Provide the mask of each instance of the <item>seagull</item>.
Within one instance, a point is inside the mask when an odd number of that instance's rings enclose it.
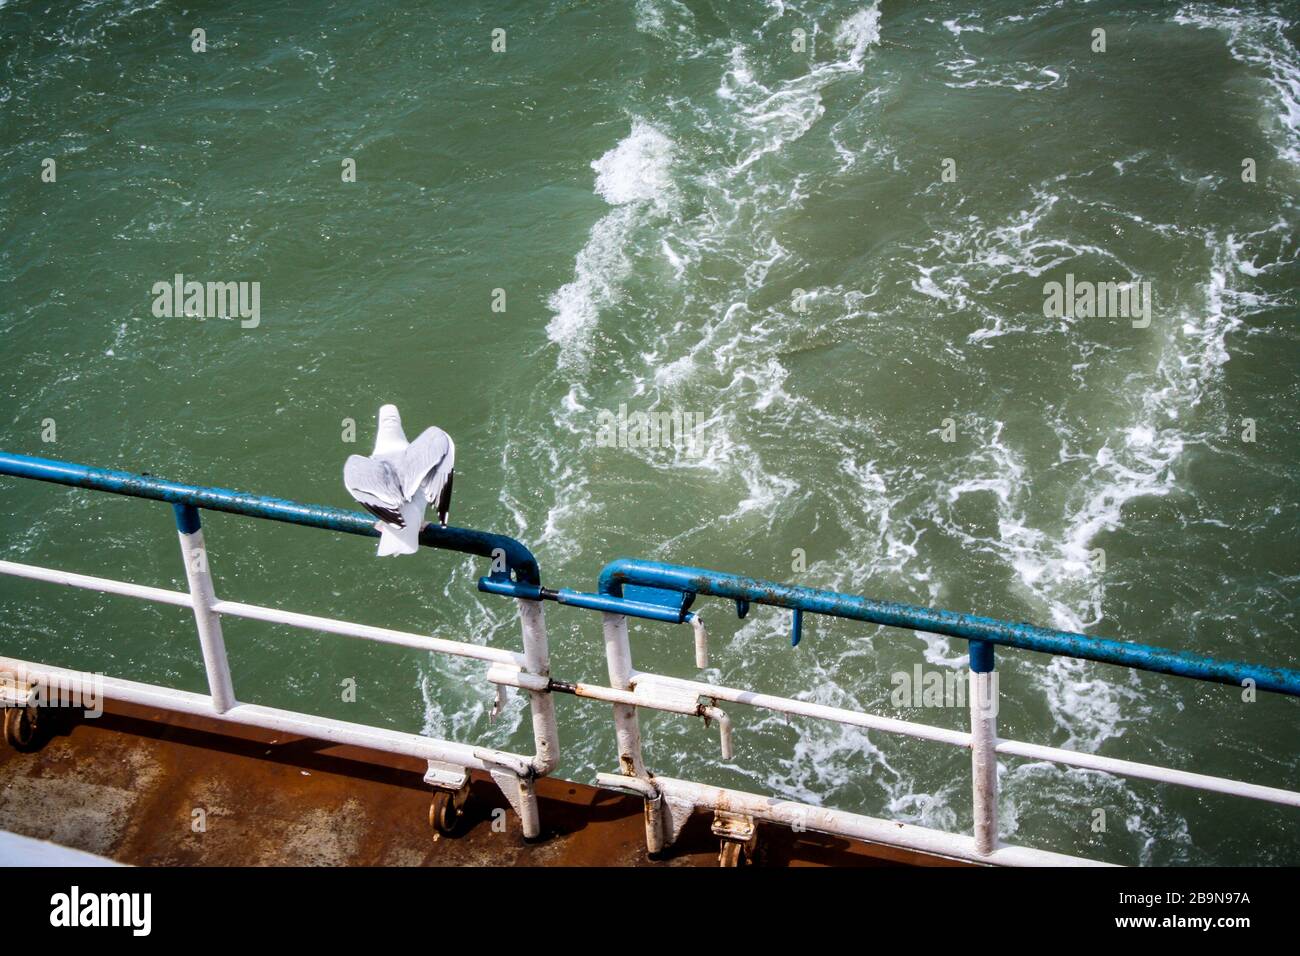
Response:
[[[382,532],[377,555],[415,554],[418,549],[418,539],[428,504],[435,503],[440,523],[445,527],[451,498],[454,473],[455,445],[449,435],[438,427],[429,427],[412,442],[407,441],[398,410],[394,405],[386,404],[379,409],[376,442],[371,456],[351,455],[344,464],[343,475],[344,485],[356,501],[381,520],[374,525]]]

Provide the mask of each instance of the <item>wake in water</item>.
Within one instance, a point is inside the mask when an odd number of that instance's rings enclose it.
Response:
[[[508,449],[512,486],[527,487],[534,468],[556,476],[538,542],[551,560],[577,559],[576,541],[617,541],[647,556],[688,561],[720,540],[739,571],[779,566],[810,535],[822,544],[801,583],[962,609],[991,588],[998,602],[977,609],[1075,631],[1122,632],[1109,591],[1131,591],[1133,565],[1098,565],[1098,551],[1130,548],[1132,508],[1165,498],[1213,509],[1186,484],[1189,451],[1218,449],[1231,425],[1218,398],[1234,337],[1250,319],[1294,303],[1271,280],[1295,263],[1294,200],[1285,195],[1236,228],[1148,210],[1128,197],[1135,177],[1152,189],[1203,190],[1206,174],[1144,147],[1072,163],[1069,153],[1043,152],[1027,187],[1009,178],[979,197],[936,186],[939,142],[923,177],[909,130],[886,122],[909,84],[880,54],[889,32],[878,2],[847,12],[816,6],[777,6],[763,22],[711,36],[683,3],[640,1],[636,25],[678,69],[716,74],[629,104],[627,134],[591,162],[595,192],[609,205],[574,258],[573,278],[550,295],[547,332],[556,356],[554,436],[541,450]],[[789,728],[769,717],[750,727],[759,756],[726,769],[765,789],[948,828],[960,824],[967,797],[894,743],[838,727]],[[763,672],[775,693],[882,712],[900,638],[836,634],[771,670],[783,623],[758,617],[738,627],[713,677],[726,682]],[[1065,747],[1095,751],[1164,711],[1139,679],[1068,659],[1009,663],[1013,721],[1046,715],[1037,735]],[[951,95],[1053,97],[1073,93],[1074,62],[990,59],[995,38],[1063,14],[1050,5],[996,20],[969,10],[909,21],[905,42],[933,49],[933,85]],[[1283,162],[1295,163],[1299,60],[1282,17],[1190,6],[1179,10],[1170,27],[1222,29],[1232,56],[1270,91],[1261,114]],[[1149,855],[1158,839],[1185,844],[1187,827],[1123,782],[1036,763],[1004,768],[1007,826],[1040,816],[1042,792],[1127,805],[1126,829]],[[671,447],[619,462],[620,482],[588,441],[594,413],[623,403],[703,409],[710,427],[706,455],[688,459]],[[1043,281],[1067,271],[1155,284],[1162,316],[1145,336],[1122,339],[1115,328],[1041,315]],[[680,502],[649,537],[619,522],[620,484]],[[810,25],[811,53],[800,69],[772,48],[773,26]],[[819,208],[858,218],[861,229],[830,249],[807,224]],[[963,434],[963,454],[934,458],[937,432],[936,389]],[[710,769],[665,726],[650,725],[646,741],[704,776]],[[935,667],[965,666],[946,638],[919,634],[921,654]],[[923,367],[931,385],[901,380],[898,395],[881,384],[892,368]],[[1125,224],[1099,234],[1095,219]]]
[[[284,5],[262,4],[210,26],[208,53],[186,52],[186,25],[153,0],[99,0],[66,8],[0,0],[1,174],[14,201],[0,205],[0,321],[11,360],[9,441],[35,442],[33,423],[58,418],[62,456],[347,502],[336,482],[290,466],[266,436],[330,434],[380,375],[409,413],[444,423],[461,444],[463,521],[514,535],[535,549],[549,585],[591,589],[601,564],[619,555],[655,558],[1234,658],[1286,662],[1295,657],[1299,339],[1295,332],[1300,184],[1300,22],[1293,2],[1033,0],[1029,3],[635,0],[628,4],[541,3],[510,28],[508,49],[487,53],[485,9],[449,4],[426,43],[412,42],[407,7],[381,4],[362,22],[343,7],[303,21]],[[1009,651],[998,654],[1004,736],[1271,783],[1295,778],[1293,717],[1152,675]],[[948,829],[969,827],[969,753],[736,707],[734,761],[677,715],[644,715],[647,758],[679,775]],[[1002,834],[1067,852],[1147,862],[1295,862],[1266,812],[1218,829],[1200,824],[1195,801],[1143,783],[1022,760],[1002,762]],[[968,726],[964,711],[894,703],[891,678],[918,665],[947,678],[969,667],[964,641],[810,617],[800,647],[790,648],[790,615],[759,607],[739,621],[724,602],[703,602],[714,644],[710,680],[952,728]],[[519,647],[515,609],[475,591],[479,559],[439,554],[433,576],[413,559],[370,579],[342,573],[331,554],[257,543],[221,551],[232,590],[275,604],[296,572],[331,616],[352,617],[362,601],[394,620],[496,647]],[[475,662],[358,657],[377,687],[419,689],[424,707],[398,693],[363,695],[336,714],[519,750],[533,746],[518,696],[489,724],[495,693]],[[54,596],[83,615],[62,633],[20,595],[6,602],[20,644],[187,686],[202,686],[190,641],[147,640],[177,621]],[[85,515],[84,495],[45,499],[10,511],[12,554],[158,581],[173,573],[149,528],[107,506],[94,512],[97,549],[55,540]],[[267,280],[264,338],[148,315],[146,291],[193,262],[214,278]],[[1139,282],[1152,291],[1150,324],[1045,309],[1046,288],[1071,274],[1090,284]],[[279,704],[331,686],[319,656],[279,656],[268,640],[248,697]],[[598,618],[549,614],[555,673],[594,679],[606,669]],[[561,706],[564,776],[583,780],[617,765],[608,725]],[[633,626],[637,666],[680,676],[694,674],[686,630]],[[678,414],[692,441],[600,442],[600,421],[650,413]],[[510,311],[482,318],[483,291],[509,293]],[[1079,826],[1098,807],[1111,813],[1107,835]],[[45,157],[57,160],[58,180],[38,180]],[[358,353],[357,338],[404,348]],[[275,416],[275,428],[248,429],[249,415]],[[199,444],[212,472],[192,471]]]
[[[1260,117],[1262,124],[1272,129],[1279,143],[1279,155],[1289,163],[1300,166],[1300,53],[1286,34],[1295,27],[1290,20],[1278,15],[1260,14],[1233,8],[1226,9],[1210,4],[1194,4],[1181,7],[1173,22],[1225,32],[1232,57],[1249,67],[1267,82],[1272,94],[1264,99]]]
[[[589,240],[577,257],[574,280],[554,292],[547,304],[556,312],[547,327],[548,336],[561,347],[562,358],[569,363],[577,361],[589,347],[589,338],[602,309],[618,303],[621,284],[634,267],[624,248],[637,226],[654,217],[663,217],[673,208],[674,184],[671,174],[673,144],[662,132],[636,119],[627,138],[590,165],[596,173],[595,191],[614,208],[593,226]]]

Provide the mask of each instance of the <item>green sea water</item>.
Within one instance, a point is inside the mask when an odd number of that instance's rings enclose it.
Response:
[[[350,508],[340,475],[347,454],[369,451],[379,404],[397,403],[412,433],[434,422],[454,435],[459,453],[451,523],[517,536],[537,553],[545,584],[591,590],[603,564],[624,555],[689,564],[1297,668],[1300,339],[1295,325],[1300,171],[1300,14],[1291,3],[993,2],[582,2],[325,4],[8,0],[0,19],[0,448]],[[1000,735],[1295,789],[1300,762],[1297,701],[1009,650],[1000,654]],[[647,764],[665,773],[948,829],[970,829],[969,755],[946,746],[735,708],[736,757],[720,760],[715,731],[674,715],[642,715]],[[219,596],[518,649],[513,607],[474,590],[484,562],[441,552],[379,562],[372,541],[211,513],[204,521]],[[1124,863],[1300,863],[1300,821],[1291,809],[1008,758],[1000,774],[1004,840]],[[494,721],[483,666],[230,618],[224,624],[239,699],[529,751],[532,737],[521,700]],[[811,618],[793,650],[786,613],[759,607],[741,622],[727,605],[700,601],[714,644],[708,680],[950,727],[967,726],[961,708],[895,706],[896,674],[963,672],[964,642]],[[191,616],[179,609],[0,578],[0,653],[201,690],[205,681]],[[185,584],[169,506],[6,478],[0,482],[0,558],[175,588]],[[174,278],[260,284],[259,323],[155,315],[153,285]],[[608,709],[560,697],[562,776],[585,781],[617,764]],[[1070,281],[1150,283],[1150,317],[1045,315],[1046,285]],[[598,615],[548,606],[553,672],[564,679],[606,681]],[[608,448],[598,423],[620,410],[698,415],[697,442]],[[689,628],[634,624],[634,659],[639,669],[695,677]]]

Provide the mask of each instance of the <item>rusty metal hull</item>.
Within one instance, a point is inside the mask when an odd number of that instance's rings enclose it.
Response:
[[[646,854],[641,799],[551,777],[536,781],[545,829],[540,840],[525,840],[499,789],[485,773],[474,772],[464,818],[455,836],[439,836],[429,827],[430,788],[422,781],[426,766],[420,761],[304,737],[290,737],[190,715],[111,702],[100,719],[77,719],[49,729],[31,753],[0,745],[0,828],[136,865],[305,866],[717,866],[719,845],[708,814],[695,814],[674,846],[656,860]],[[840,866],[951,865],[951,860],[906,850],[765,825],[760,832],[758,864]]]

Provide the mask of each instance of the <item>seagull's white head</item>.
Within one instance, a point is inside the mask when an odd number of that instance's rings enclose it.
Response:
[[[407,446],[408,442],[403,430],[399,413],[397,407],[391,404],[385,404],[379,409],[377,435],[373,454],[381,454],[400,451]]]

